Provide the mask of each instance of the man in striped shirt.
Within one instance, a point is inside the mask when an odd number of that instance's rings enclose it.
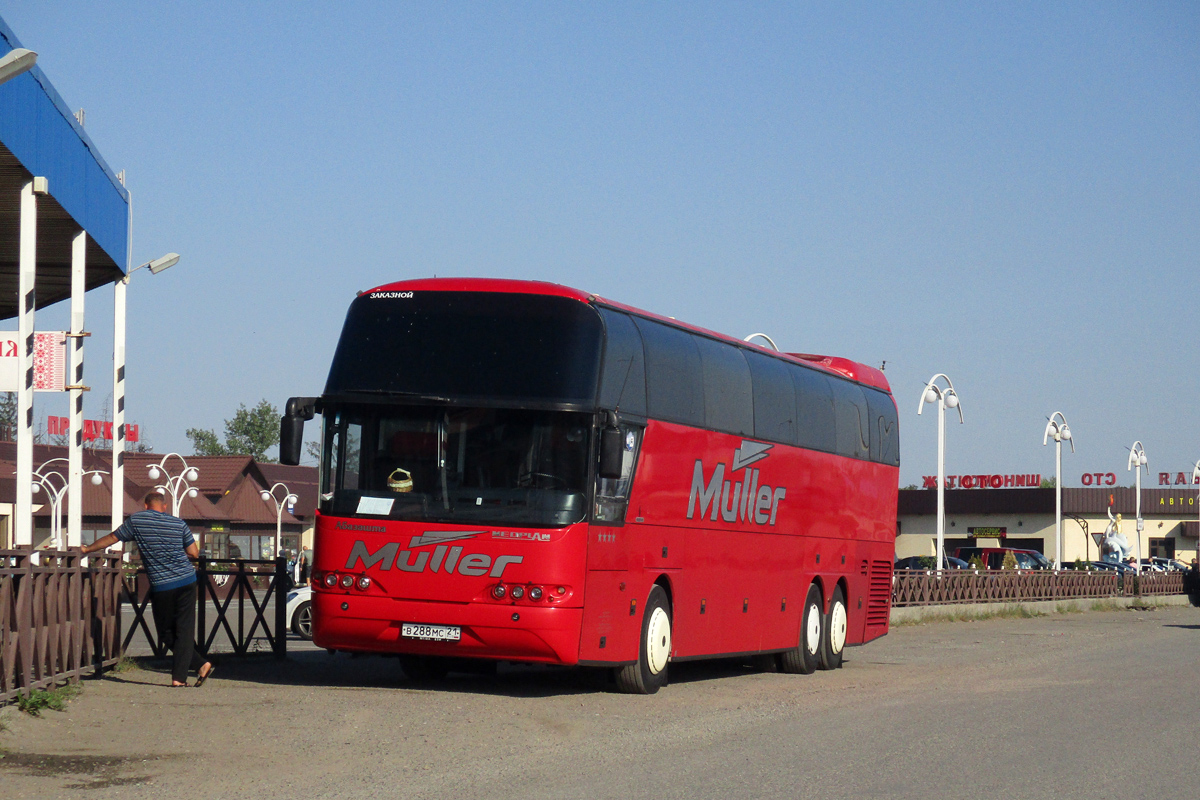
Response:
[[[151,601],[155,622],[162,644],[173,652],[172,686],[186,687],[189,669],[197,670],[196,686],[202,685],[212,673],[213,665],[195,651],[195,620],[197,600],[196,572],[191,560],[199,556],[198,546],[185,521],[166,512],[166,499],[160,492],[152,492],[145,497],[145,509],[132,515],[114,532],[81,549],[84,554],[103,549],[117,542],[135,541],[149,577],[152,592]]]

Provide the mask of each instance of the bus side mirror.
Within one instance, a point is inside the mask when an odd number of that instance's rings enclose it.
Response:
[[[601,430],[599,475],[603,479],[620,479],[622,475],[623,447],[623,436],[621,430],[616,427],[606,427]]]
[[[316,398],[302,397],[293,397],[288,400],[285,412],[280,421],[280,463],[286,465],[299,465],[302,454],[304,423],[307,419],[312,419],[315,413]]]

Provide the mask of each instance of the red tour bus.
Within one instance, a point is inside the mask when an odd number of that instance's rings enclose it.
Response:
[[[291,398],[281,424],[281,461],[298,462],[305,420],[320,412],[324,425],[313,579],[313,639],[333,651],[399,654],[411,679],[440,676],[457,659],[472,658],[609,668],[622,691],[651,694],[666,682],[668,661],[747,655],[773,658],[785,673],[839,668],[845,648],[888,633],[899,463],[897,410],[882,372],[844,359],[780,353],[553,284],[483,279],[427,279],[390,284],[362,293],[351,305],[321,398]]]

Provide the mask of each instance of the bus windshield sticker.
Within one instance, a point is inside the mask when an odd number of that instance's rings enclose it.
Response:
[[[384,498],[361,496],[355,513],[361,514],[382,515],[390,515],[394,502],[394,498]]]

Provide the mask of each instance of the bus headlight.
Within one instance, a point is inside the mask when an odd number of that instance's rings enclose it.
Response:
[[[512,598],[518,600],[523,597],[525,592],[523,587],[519,586],[514,586],[511,590],[511,594]]]
[[[495,599],[500,600],[504,598],[506,594],[506,588],[503,584],[499,584],[492,588],[492,595]]]
[[[324,583],[327,587],[332,588],[336,586],[338,582],[338,576],[334,573],[331,572],[326,574],[324,578]]]
[[[371,579],[366,575],[360,577],[357,581],[357,589],[364,591],[370,587],[371,583]]]
[[[340,582],[342,588],[349,589],[354,585],[354,577],[351,575],[343,575]]]
[[[543,595],[543,591],[541,587],[535,586],[529,589],[529,598],[534,601],[540,600]]]

